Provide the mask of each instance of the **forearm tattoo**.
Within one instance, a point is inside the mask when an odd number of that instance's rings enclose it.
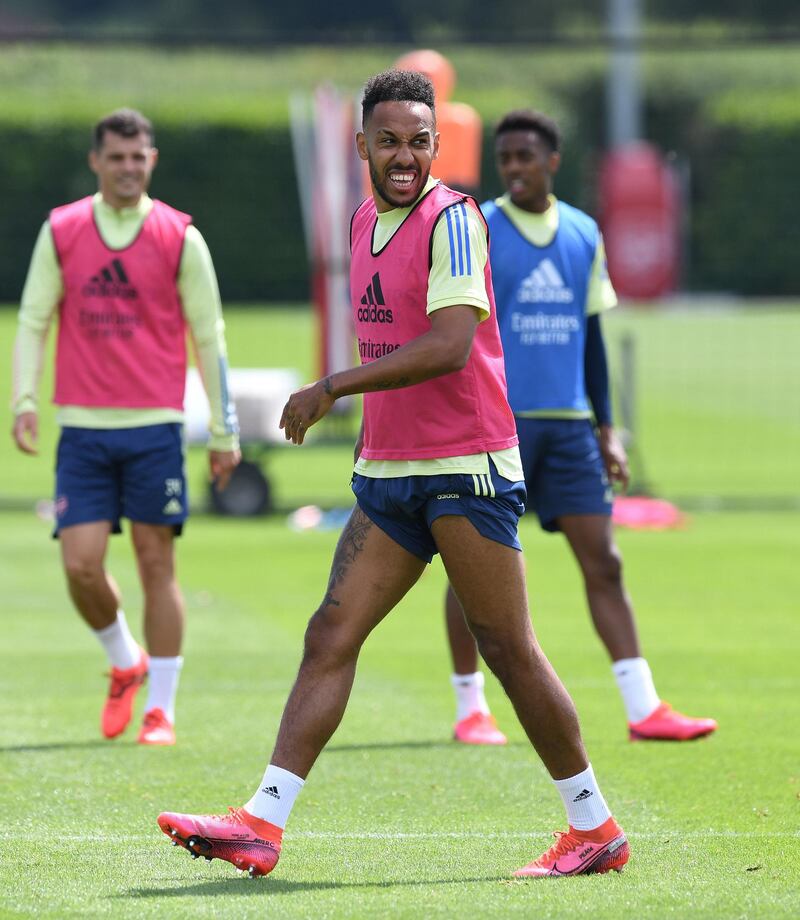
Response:
[[[401,377],[393,380],[383,380],[376,383],[374,388],[377,390],[385,390],[405,387],[410,385],[410,377]]]
[[[336,599],[334,592],[337,586],[341,584],[358,555],[363,551],[367,535],[374,523],[356,506],[347,523],[342,533],[336,548],[326,593],[321,606],[340,606],[340,601]]]

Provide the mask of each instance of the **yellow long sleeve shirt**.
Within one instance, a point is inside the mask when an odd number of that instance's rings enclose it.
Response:
[[[226,451],[238,448],[238,426],[234,407],[228,396],[227,357],[220,295],[211,256],[201,233],[191,224],[186,232],[177,281],[178,290],[211,409],[209,449]],[[36,412],[43,353],[50,325],[63,295],[63,282],[49,221],[42,226],[34,248],[22,296],[17,335],[14,350],[14,413]],[[91,407],[63,405],[59,407],[56,418],[59,425],[89,428],[122,428],[183,421],[183,412],[168,407],[143,409]],[[115,209],[106,203],[99,192],[93,198],[94,214],[101,237],[110,248],[121,249],[132,243],[152,208],[152,199],[144,195],[135,207]]]

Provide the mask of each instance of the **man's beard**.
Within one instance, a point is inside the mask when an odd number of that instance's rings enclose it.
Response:
[[[380,184],[378,172],[373,163],[372,158],[368,155],[368,165],[371,182],[379,197],[393,208],[406,207],[407,203],[401,200],[393,200],[390,196],[388,191]],[[417,172],[417,170],[412,171]]]

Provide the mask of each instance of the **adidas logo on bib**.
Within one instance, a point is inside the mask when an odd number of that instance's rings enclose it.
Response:
[[[87,297],[114,298],[126,300],[132,300],[138,298],[138,292],[135,287],[130,281],[124,266],[120,258],[114,258],[106,265],[101,267],[83,286],[82,293]]]
[[[176,498],[172,498],[167,503],[162,510],[162,514],[169,515],[181,514],[184,511],[180,501]]]
[[[546,258],[522,282],[518,291],[517,300],[521,303],[558,303],[563,304],[572,303],[574,299],[574,293],[571,288],[566,286],[563,279],[555,265],[551,260]]]

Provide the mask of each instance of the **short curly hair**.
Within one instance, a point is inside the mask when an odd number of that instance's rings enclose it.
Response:
[[[391,69],[373,76],[365,85],[362,100],[362,125],[366,123],[376,105],[382,102],[396,101],[420,103],[427,105],[435,116],[434,90],[431,81],[423,74],[417,72]]]
[[[561,144],[561,134],[557,123],[545,114],[528,109],[519,109],[507,113],[501,120],[495,129],[495,138],[504,133],[515,131],[529,131],[537,133],[545,142],[552,152],[559,152]]]

